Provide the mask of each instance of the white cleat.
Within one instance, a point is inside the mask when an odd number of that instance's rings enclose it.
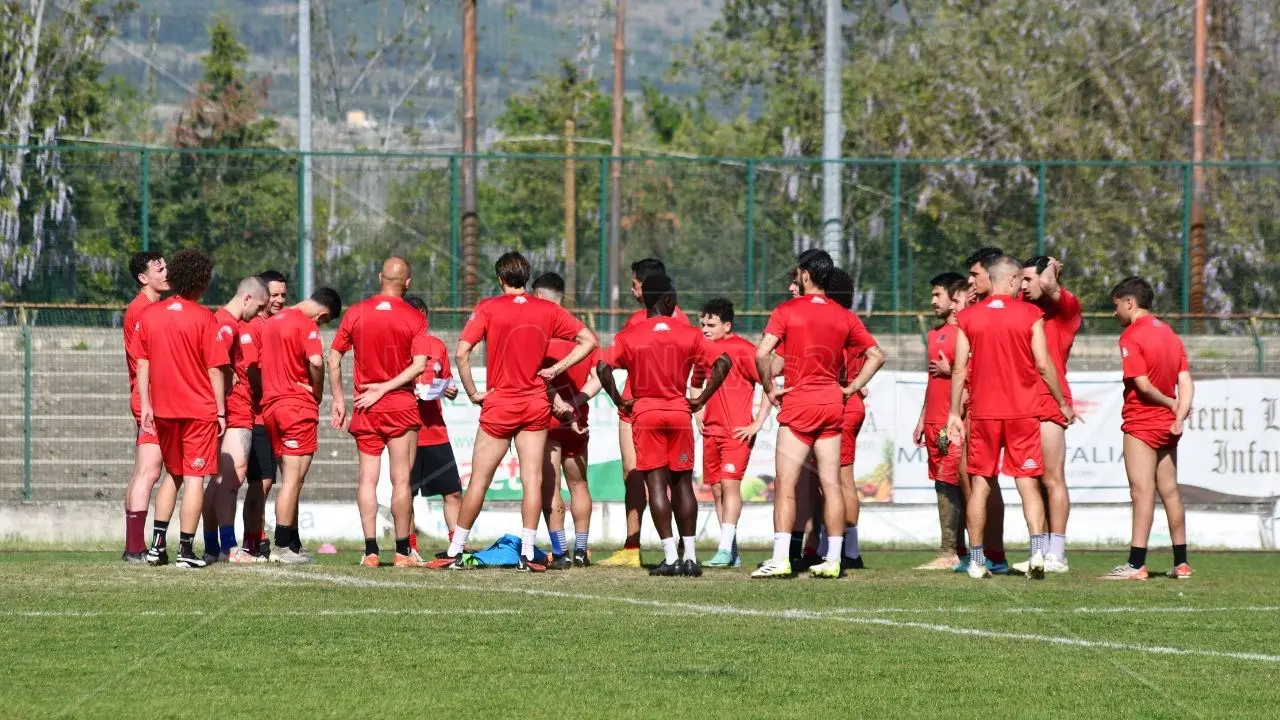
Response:
[[[837,558],[834,560],[828,560],[810,568],[809,572],[812,577],[821,578],[837,579],[841,576],[842,566],[841,560]]]
[[[306,564],[311,562],[311,558],[303,553],[296,552],[288,548],[280,548],[276,547],[270,558],[271,562],[286,564]]]
[[[1027,574],[1030,578],[1038,580],[1043,580],[1045,576],[1045,558],[1043,552],[1037,551],[1030,556]]]
[[[785,577],[792,577],[792,570],[789,561],[778,562],[772,559],[766,561],[756,570],[749,577],[756,578]]]
[[[252,564],[256,563],[267,562],[266,558],[250,554],[248,551],[241,547],[236,547],[231,552],[227,561],[232,564]]]
[[[1065,561],[1060,559],[1054,555],[1050,554],[1045,556],[1044,561],[1044,573],[1064,574],[1069,572],[1069,566]]]
[[[985,563],[972,563],[971,561],[968,571],[968,576],[973,579],[984,579],[992,577],[992,573]]]
[[[1010,564],[1010,574],[1022,576],[1028,575],[1030,563],[1029,560],[1016,563]]]

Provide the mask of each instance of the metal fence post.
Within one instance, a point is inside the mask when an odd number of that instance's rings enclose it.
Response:
[[[296,153],[297,163],[295,178],[297,197],[297,232],[298,236],[297,247],[298,255],[296,273],[299,287],[303,287],[305,275],[305,253],[307,252],[306,211],[305,197],[306,173],[304,158],[301,153]],[[301,297],[306,297],[305,292]]]
[[[1037,214],[1036,218],[1037,226],[1037,255],[1045,255],[1047,196],[1046,190],[1047,176],[1047,171],[1045,163],[1040,163],[1037,172]]]
[[[140,227],[141,247],[142,251],[150,251],[149,228],[150,200],[150,151],[146,148],[141,149],[140,166]]]
[[[460,162],[457,155],[452,155],[449,160],[450,212],[450,306],[456,308],[460,306],[459,272],[461,247],[460,184]]]
[[[32,478],[32,446],[33,362],[31,329],[25,311],[20,308],[19,317],[23,346],[23,501],[30,501],[32,492],[31,484]]]
[[[599,186],[597,214],[599,219],[598,246],[598,306],[601,311],[608,307],[608,260],[609,223],[608,212],[609,190],[609,168],[607,156],[601,156],[598,162]],[[597,329],[603,328],[607,322],[605,312],[600,312],[597,323]]]
[[[891,216],[892,256],[892,279],[893,307],[895,314],[893,323],[895,335],[900,332],[900,318],[897,314],[901,309],[901,297],[899,283],[900,263],[901,227],[901,170],[902,164],[900,160],[895,160],[892,167],[892,200],[893,204]]]
[[[745,233],[746,271],[744,309],[748,311],[752,309],[755,287],[754,268],[755,260],[754,235],[755,231],[754,224],[755,206],[756,164],[754,160],[747,160],[747,181],[745,205]]]
[[[1185,164],[1183,170],[1182,245],[1180,311],[1184,315],[1181,325],[1182,334],[1188,334],[1190,325],[1189,320],[1185,315],[1190,312],[1190,250],[1191,216],[1193,185],[1193,176],[1191,164]]]

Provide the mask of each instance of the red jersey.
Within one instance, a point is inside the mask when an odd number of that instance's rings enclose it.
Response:
[[[215,421],[218,415],[216,402],[208,370],[231,364],[214,313],[198,303],[176,296],[165,301],[152,304],[141,316],[138,329],[133,338],[135,358],[150,360],[150,388],[163,391],[150,393],[155,418]]]
[[[411,306],[399,296],[376,295],[354,305],[345,312],[331,347],[342,353],[354,349],[354,391],[358,394],[367,386],[386,382],[396,377],[412,364],[414,356],[427,356],[427,321],[423,313]],[[388,391],[368,412],[395,412],[415,409],[416,403],[411,383]]]
[[[1037,306],[1014,297],[992,295],[960,312],[957,317],[959,326],[968,339],[970,347],[968,374],[971,389],[970,416],[975,419],[1014,419],[1036,416],[1038,409],[1038,398],[1045,385],[1036,367],[1031,347],[1032,327],[1043,315]]]
[[[259,360],[261,348],[261,331],[269,317],[261,314],[248,322],[250,342],[254,347],[252,354],[253,360],[249,361],[249,365],[257,365]],[[263,425],[262,410],[262,397],[253,398],[253,422],[255,426]],[[249,354],[249,350],[242,350],[243,354]],[[241,335],[243,345],[244,334]]]
[[[275,405],[282,403],[307,405],[314,408],[318,406],[312,392],[306,388],[311,385],[309,357],[324,355],[318,325],[303,312],[295,308],[287,308],[261,323],[259,333],[260,342],[258,363],[263,387],[262,408],[264,412]]]
[[[791,389],[782,402],[802,405],[844,404],[844,396],[837,376],[844,365],[846,349],[857,356],[878,344],[857,316],[823,295],[806,295],[784,302],[773,311],[764,332],[778,338],[784,361],[784,386]]]
[[[574,340],[585,326],[561,306],[525,293],[515,293],[484,299],[476,307],[460,338],[474,346],[482,340],[486,341],[487,391],[505,397],[524,397],[546,393],[547,383],[537,375],[542,368],[551,339]]]
[[[756,348],[754,344],[738,335],[730,335],[718,341],[709,341],[717,357],[721,354],[727,354],[732,364],[731,369],[717,393],[711,397],[705,407],[705,413],[703,421],[704,435],[716,437],[731,437],[736,429],[750,425],[754,419],[755,401],[755,387],[760,381],[755,359]],[[694,386],[701,387],[710,372],[710,363],[699,364],[695,372]]]
[[[140,293],[131,301],[126,310],[122,321],[125,352],[130,389],[130,408],[135,417],[141,414],[140,398],[136,385],[136,362],[137,358],[134,352],[133,338],[140,326],[139,322],[143,311],[150,307],[153,303],[144,292]]]
[[[925,393],[924,422],[932,424],[946,424],[950,410],[951,376],[940,377],[929,374]],[[955,362],[956,341],[958,336],[958,325],[948,323],[929,331],[927,338],[927,362],[934,362],[941,356],[951,364]]]
[[[249,368],[258,364],[259,327],[255,319],[248,322],[240,321],[236,326],[237,335],[233,360],[236,382],[229,395],[229,402],[234,402],[242,408],[248,408],[250,414],[259,414],[260,408],[252,396],[248,375]]]
[[[598,348],[592,351],[583,361],[571,367],[549,383],[560,398],[570,403],[574,400],[588,381],[591,370],[597,366],[602,356]],[[544,368],[552,366],[567,356],[576,346],[575,342],[554,338],[549,344],[543,363]],[[589,407],[586,403],[577,408],[575,420],[581,429],[586,429],[588,425]]]
[[[1044,316],[1044,329],[1048,353],[1056,369],[1059,384],[1067,404],[1071,404],[1072,397],[1066,374],[1068,359],[1076,336],[1082,325],[1082,308],[1078,299],[1068,291],[1062,290],[1058,301],[1047,308],[1043,308]],[[1049,389],[1044,385],[1042,395],[1051,396]]]
[[[418,408],[421,425],[418,436],[418,447],[440,445],[449,443],[449,438],[442,412],[442,400],[423,401],[418,399]],[[417,382],[421,384],[429,384],[436,379],[447,379],[453,377],[446,346],[442,340],[437,337],[428,335],[426,344],[427,366]]]
[[[1168,397],[1175,398],[1179,373],[1190,370],[1183,343],[1167,324],[1153,316],[1148,315],[1140,318],[1125,328],[1119,339],[1125,390],[1122,411],[1122,426],[1125,432],[1143,430],[1167,431],[1175,419],[1174,411],[1166,407],[1147,404],[1139,395],[1133,382],[1136,377],[1146,376],[1154,387]]]
[[[624,331],[649,318],[647,308],[641,308],[629,316],[621,331]],[[689,324],[687,315],[677,305],[673,312],[672,319],[678,322]],[[624,383],[621,393],[622,399],[633,399],[630,387],[630,374]]]
[[[217,342],[226,354],[230,364],[234,369],[239,363],[238,356],[238,329],[239,321],[224,308],[220,308],[213,313],[217,327]],[[233,384],[224,388],[225,394],[229,396],[234,388]]]
[[[723,353],[702,335],[701,331],[684,322],[674,321],[671,317],[655,316],[633,325],[627,330],[615,336],[613,345],[604,353],[604,360],[611,366],[626,369],[635,400],[632,411],[635,416],[650,410],[681,411],[689,412],[687,390],[691,371],[697,365],[711,365]]]

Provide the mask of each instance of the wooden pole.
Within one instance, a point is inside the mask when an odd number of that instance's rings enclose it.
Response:
[[[610,309],[616,311],[619,306],[619,289],[621,258],[621,184],[623,143],[625,64],[625,22],[626,0],[616,0],[614,51],[614,75],[612,129],[612,162],[610,176],[610,239],[608,257],[609,299]],[[616,331],[618,327],[618,318],[615,312],[610,314],[609,329]]]
[[[477,45],[476,30],[476,0],[462,0],[463,30],[463,107],[462,138],[463,142],[462,183],[462,212],[461,247],[464,272],[463,281],[463,303],[469,308],[477,302],[478,274],[478,236],[476,158],[477,117],[476,66]]]
[[[1205,219],[1204,208],[1204,172],[1205,132],[1204,108],[1205,102],[1205,72],[1207,43],[1206,12],[1207,0],[1196,0],[1194,18],[1194,61],[1192,122],[1193,138],[1192,161],[1193,186],[1191,210],[1190,249],[1190,309],[1193,314],[1201,315],[1205,313],[1204,292],[1204,272],[1206,257]],[[1203,330],[1203,319],[1196,318],[1195,325],[1197,332]]]
[[[576,270],[576,165],[574,157],[575,149],[574,142],[575,124],[572,118],[565,120],[565,152],[566,156],[564,172],[564,220],[565,226],[564,247],[566,291],[564,301],[566,308],[573,308],[575,303],[577,275]]]

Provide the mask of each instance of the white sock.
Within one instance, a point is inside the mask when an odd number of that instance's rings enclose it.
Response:
[[[664,554],[664,562],[667,564],[675,564],[679,560],[677,548],[677,539],[674,537],[664,538],[661,541]]]
[[[775,563],[784,564],[789,562],[789,552],[791,537],[791,532],[775,532],[773,555],[772,559]]]
[[[449,556],[455,556],[463,551],[471,529],[458,526],[454,530],[453,538],[450,544],[448,552]]]
[[[839,537],[828,538],[828,552],[824,557],[826,561],[833,562],[840,562],[842,549],[844,542],[843,538]]]
[[[534,546],[536,535],[536,529],[523,528],[522,531],[522,546],[521,553],[524,558],[530,560],[534,560]]]
[[[736,524],[722,523],[718,550],[722,551],[731,552],[736,540]]]
[[[692,536],[681,537],[684,551],[684,559],[696,561],[696,539]]]
[[[858,536],[858,530],[856,526],[846,528],[844,535],[844,555],[852,559],[856,559],[860,557],[860,550]]]

